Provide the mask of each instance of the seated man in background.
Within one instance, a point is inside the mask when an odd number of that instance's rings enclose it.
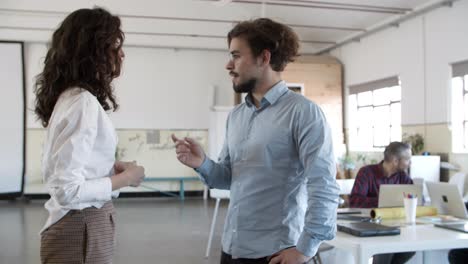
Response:
[[[414,184],[407,172],[411,163],[411,145],[400,142],[392,142],[384,149],[384,160],[377,164],[368,165],[361,168],[358,173],[350,196],[350,207],[357,208],[376,208],[378,205],[379,190],[381,184]],[[382,254],[374,256],[373,264],[385,264],[389,263],[394,264],[406,263],[416,252],[405,252],[399,253]]]
[[[350,195],[350,207],[359,208],[376,208],[378,205],[379,190],[381,184],[413,184],[413,180],[409,177],[407,172],[411,163],[411,147],[409,144],[398,142],[392,142],[385,148],[384,155],[384,160],[377,164],[368,165],[361,168],[357,174],[353,188]]]

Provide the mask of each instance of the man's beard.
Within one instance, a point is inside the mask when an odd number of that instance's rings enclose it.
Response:
[[[255,87],[257,82],[257,79],[253,78],[243,83],[241,83],[238,85],[233,84],[233,88],[236,93],[248,93],[252,91]]]

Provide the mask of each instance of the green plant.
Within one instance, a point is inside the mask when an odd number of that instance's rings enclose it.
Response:
[[[409,135],[405,133],[403,136],[402,142],[407,143],[411,145],[413,155],[419,154],[424,148],[424,139],[422,135],[418,133]]]
[[[346,154],[339,158],[339,162],[341,169],[345,171],[347,170],[351,170],[355,169],[356,165],[354,159],[349,155]]]

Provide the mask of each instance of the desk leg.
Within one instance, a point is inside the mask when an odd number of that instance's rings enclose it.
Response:
[[[356,251],[354,255],[355,259],[355,263],[358,264],[368,264],[369,262],[369,260],[372,256],[367,253],[368,252],[359,251],[357,253]]]
[[[180,200],[183,201],[184,201],[185,197],[184,192],[184,181],[182,180],[180,180],[180,191],[179,196],[180,194]]]
[[[208,194],[208,189],[206,185],[204,185],[203,195],[203,199],[206,200],[207,200]]]

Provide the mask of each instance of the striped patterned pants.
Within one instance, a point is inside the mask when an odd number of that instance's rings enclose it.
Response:
[[[92,207],[81,210],[70,210],[64,217],[41,233],[41,247],[40,252],[42,264],[60,264],[64,263],[71,264],[111,264],[114,249],[115,229],[115,212],[112,201],[108,201],[103,207],[99,209]]]

